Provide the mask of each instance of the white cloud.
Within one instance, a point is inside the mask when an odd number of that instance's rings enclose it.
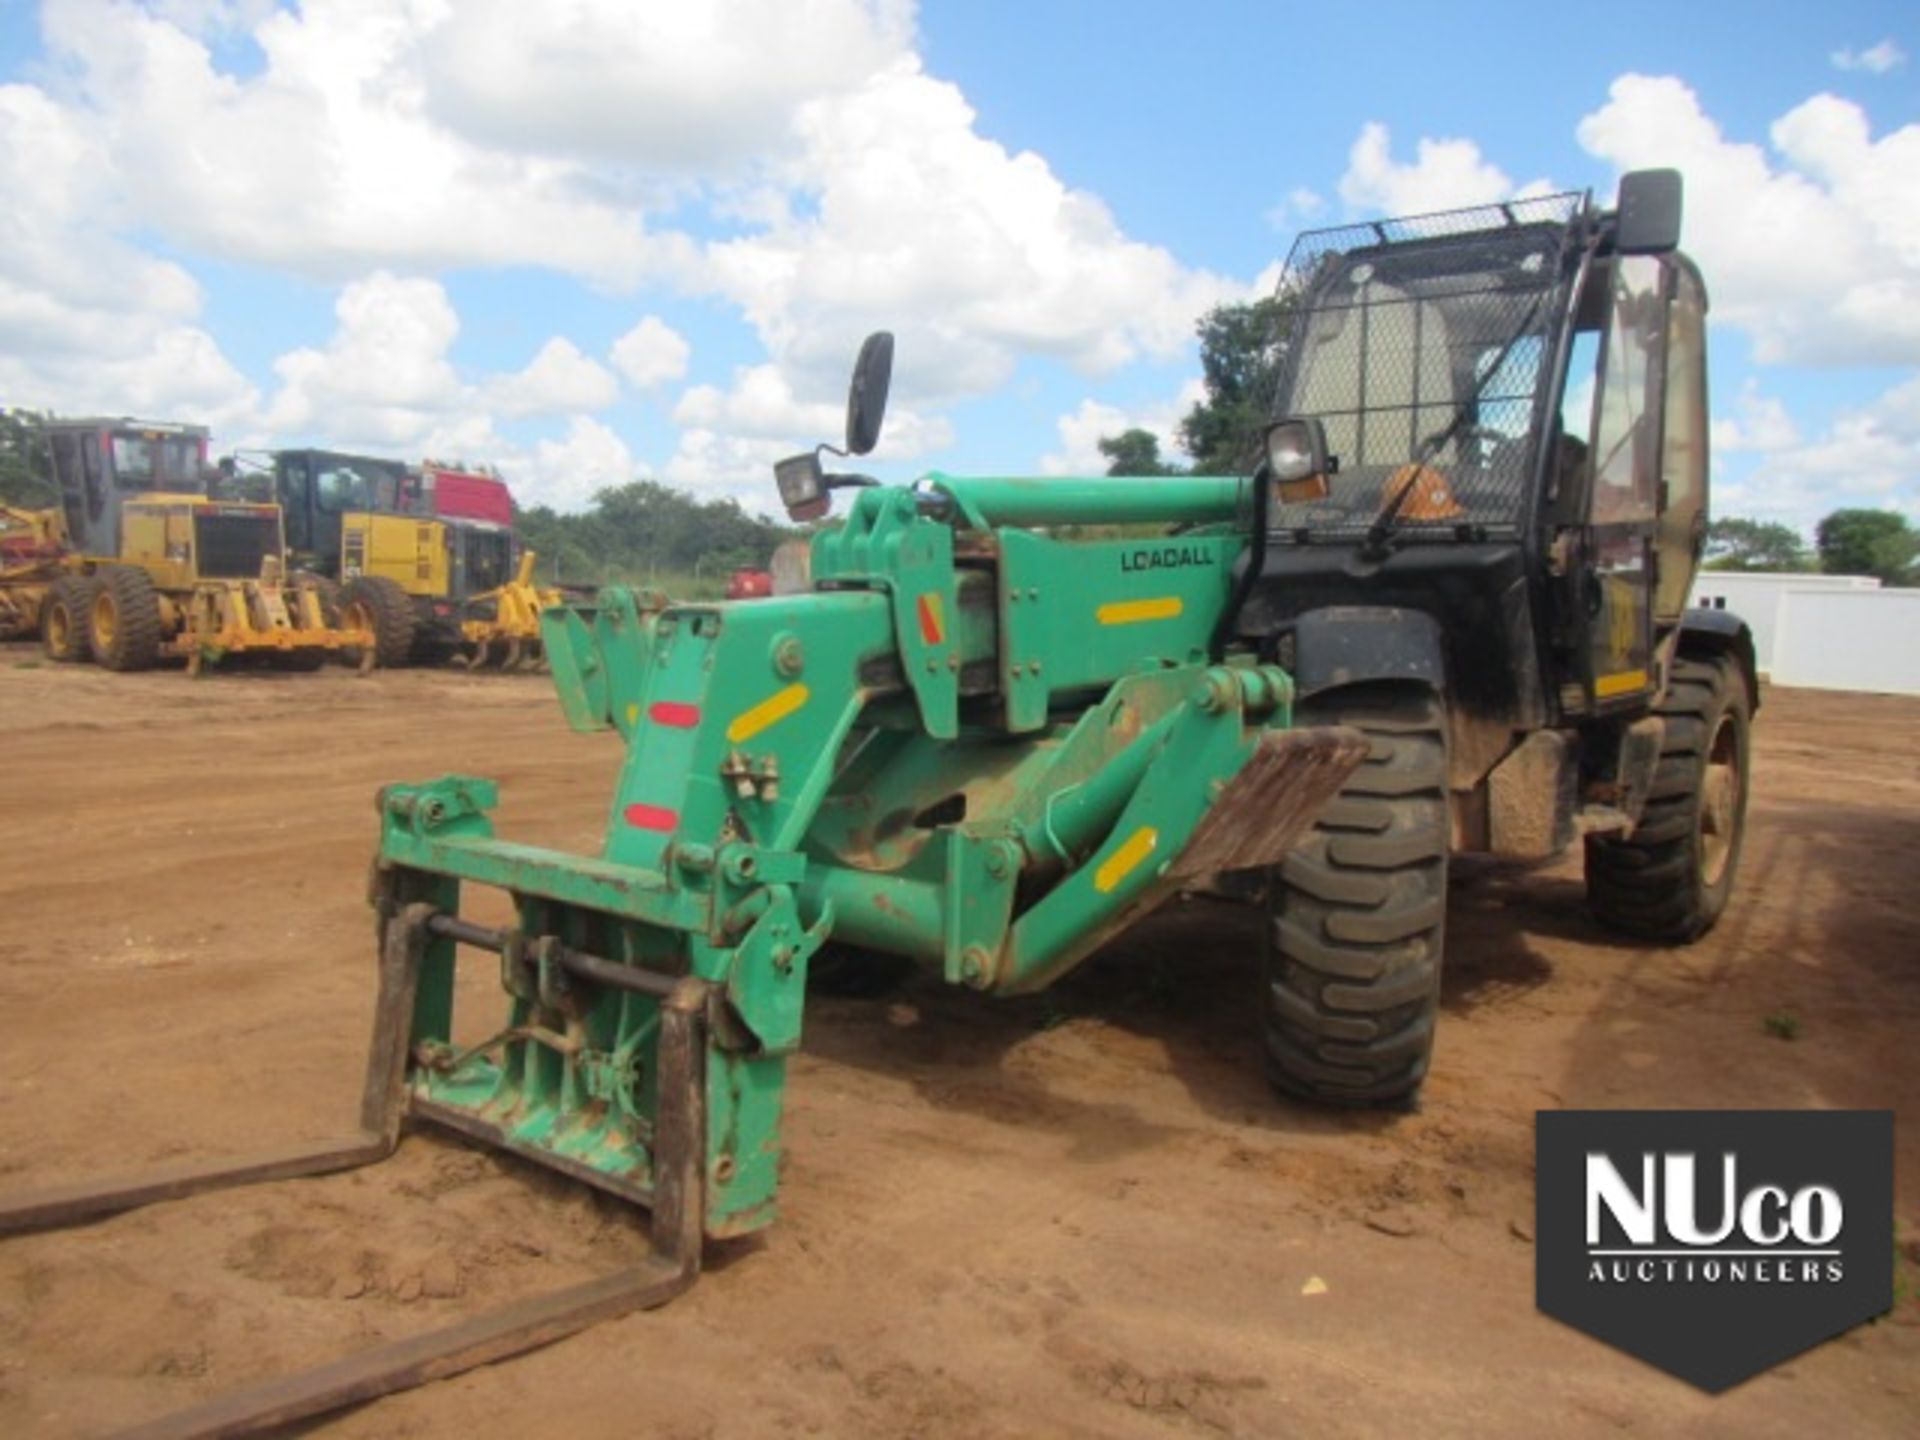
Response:
[[[457,22],[428,26],[419,48],[428,114],[482,144],[541,154],[585,155],[710,175],[718,168],[741,168],[785,142],[797,108],[817,96],[851,89],[899,55],[912,39],[911,5],[893,0],[735,0],[635,6],[630,0],[573,0],[530,7],[522,0],[471,0],[459,8]]]
[[[1831,95],[1815,96],[1781,117],[1770,129],[1774,155],[1760,145],[1731,141],[1701,109],[1696,94],[1677,78],[1628,75],[1614,81],[1606,104],[1579,122],[1578,136],[1582,146],[1622,171],[1656,165],[1678,165],[1687,180],[1685,243],[1705,269],[1716,319],[1747,330],[1762,363],[1911,364],[1920,361],[1920,184],[1920,125],[1909,125],[1874,140],[1861,108]]]
[[[1264,217],[1271,227],[1284,234],[1314,222],[1325,210],[1325,200],[1318,192],[1306,187],[1296,187],[1280,202],[1269,208]]]
[[[613,363],[636,390],[645,390],[685,376],[692,351],[687,341],[657,316],[648,315],[615,341],[611,354]]]
[[[682,429],[675,452],[662,468],[661,478],[670,484],[690,490],[704,498],[732,498],[754,513],[771,514],[777,504],[772,475],[773,462],[795,451],[792,444],[778,440],[728,434],[698,425]]]
[[[885,453],[904,457],[951,443],[939,407],[998,387],[1025,355],[1053,356],[1090,373],[1187,352],[1198,314],[1243,289],[1127,236],[1098,197],[1064,183],[1041,156],[986,139],[959,88],[924,74],[915,46],[913,0],[721,0],[636,8],[625,0],[564,0],[539,8],[497,0],[315,0],[294,9],[252,0],[47,0],[42,16],[47,82],[7,88],[10,103],[33,114],[24,192],[49,212],[0,231],[0,335],[52,327],[88,357],[107,353],[118,316],[102,284],[136,295],[150,333],[135,349],[152,357],[167,326],[191,328],[201,303],[188,272],[112,237],[154,232],[178,253],[228,258],[341,282],[349,310],[379,294],[395,314],[344,313],[336,336],[282,356],[271,401],[251,419],[261,435],[328,432],[343,443],[410,447],[424,434],[476,447],[493,435],[490,415],[577,414],[611,403],[603,366],[557,337],[518,377],[461,379],[446,358],[458,319],[426,278],[452,267],[536,266],[614,289],[656,284],[731,301],[760,337],[780,390],[752,364],[719,396],[694,396],[720,417],[681,447],[684,474],[718,474],[735,463],[731,440],[800,444],[835,433],[848,361],[864,332],[891,327],[902,345]],[[646,316],[602,358],[639,391],[683,378],[690,358],[683,337]],[[258,63],[228,70],[219,58],[237,37],[253,42]],[[75,294],[99,314],[47,313],[47,297]],[[730,238],[701,246],[683,228],[718,219]],[[239,376],[226,375],[229,410],[255,403]],[[201,354],[202,390],[219,368]]]
[[[1749,452],[1776,452],[1798,444],[1801,438],[1799,429],[1779,397],[1762,395],[1756,382],[1749,380],[1733,402],[1721,401],[1721,406],[1735,411],[1713,419],[1710,432],[1710,453],[1716,455]]]
[[[295,349],[273,362],[281,383],[263,419],[268,430],[279,435],[323,433],[340,445],[409,446],[423,441],[472,398],[447,357],[460,325],[454,308],[437,280],[400,277],[384,270],[345,286],[336,301],[336,332],[324,346]]]
[[[1042,457],[1038,463],[1040,473],[1048,475],[1104,475],[1110,462],[1099,450],[1098,442],[1136,428],[1148,430],[1159,438],[1161,458],[1171,462],[1182,462],[1186,455],[1179,442],[1179,421],[1205,396],[1204,383],[1196,376],[1168,401],[1130,411],[1092,398],[1084,399],[1077,408],[1055,421],[1061,448]]]
[[[1829,60],[1834,67],[1847,71],[1864,71],[1874,74],[1884,74],[1904,64],[1908,57],[1902,48],[1890,37],[1864,49],[1843,48],[1830,52]]]
[[[557,336],[550,338],[526,368],[512,375],[498,377],[487,385],[486,401],[494,412],[510,418],[557,413],[600,410],[614,403],[618,396],[618,383],[610,372],[582,352],[571,340]]]
[[[1468,207],[1548,189],[1542,180],[1517,188],[1505,172],[1484,157],[1476,142],[1462,138],[1419,138],[1411,164],[1393,159],[1389,129],[1378,121],[1365,124],[1350,149],[1347,168],[1338,185],[1340,197],[1349,208],[1393,215],[1414,215]]]
[[[264,446],[313,442],[411,459],[430,456],[492,462],[504,472],[521,502],[577,510],[597,489],[631,480],[641,470],[624,440],[602,422],[580,412],[613,402],[618,390],[614,377],[563,336],[549,340],[525,370],[468,380],[458,372],[449,354],[461,328],[458,313],[441,285],[433,280],[380,271],[343,286],[335,304],[336,330],[324,344],[289,351],[273,364],[281,384],[263,410],[240,421],[237,445]],[[567,426],[563,439],[542,439],[529,448],[510,442],[495,429],[495,417],[562,415]]]
[[[1840,415],[1823,435],[1803,443],[1791,443],[1767,450],[1755,470],[1733,485],[1716,485],[1715,510],[1786,521],[1810,530],[1815,521],[1836,508],[1855,506],[1896,509],[1920,521],[1920,376],[1894,386],[1872,403]]]
[[[646,474],[624,441],[607,426],[589,416],[573,416],[564,439],[539,441],[524,462],[510,469],[510,479],[522,504],[546,503],[564,511],[584,508],[598,490],[627,483]]]
[[[75,411],[137,412],[154,418],[226,418],[252,404],[255,392],[197,321],[202,305],[200,287],[180,265],[143,254],[115,237],[106,223],[117,213],[111,188],[102,181],[110,166],[98,139],[44,93],[29,85],[0,85],[0,190],[17,198],[0,224],[0,389],[12,403]]]
[[[49,54],[73,100],[66,111],[109,158],[101,173],[130,221],[153,225],[198,250],[335,277],[381,263],[417,268],[456,264],[538,264],[618,285],[668,271],[692,252],[683,240],[650,235],[636,206],[596,194],[581,166],[560,158],[484,148],[431,119],[419,50],[433,31],[456,20],[452,5],[319,3],[266,15],[250,31],[265,60],[261,71],[243,77],[219,70],[197,29],[112,0],[47,0],[41,25]]]
[[[1166,357],[1182,352],[1200,312],[1235,289],[1226,281],[1181,265],[1168,251],[1127,239],[1099,199],[1062,183],[1041,156],[1012,152],[977,133],[973,112],[957,87],[927,76],[909,55],[848,94],[824,97],[801,107],[796,124],[801,150],[781,174],[806,205],[770,216],[765,229],[709,247],[708,283],[740,305],[799,395],[824,402],[839,390],[861,335],[882,327],[897,332],[900,363],[895,385],[914,403],[942,403],[1001,385],[1023,353],[1055,356],[1087,371],[1107,371],[1143,355]]]
[[[777,441],[782,455],[824,441],[839,443],[845,426],[845,402],[803,401],[796,396],[785,373],[775,365],[765,364],[737,369],[730,389],[705,384],[689,388],[678,401],[672,418],[681,425],[749,439]],[[952,427],[942,418],[924,416],[907,407],[890,404],[876,455],[888,459],[909,459],[953,443]]]

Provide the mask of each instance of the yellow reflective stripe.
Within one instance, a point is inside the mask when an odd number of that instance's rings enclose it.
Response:
[[[1594,688],[1597,698],[1607,698],[1644,689],[1649,685],[1649,674],[1642,668],[1601,676],[1596,679]]]
[[[629,729],[638,725],[640,714],[640,708],[638,703],[630,703],[626,708],[626,716]]]
[[[726,734],[731,743],[741,743],[760,733],[800,709],[809,699],[809,688],[803,683],[793,683],[776,692],[767,699],[736,716],[729,725]]]
[[[1183,610],[1183,601],[1178,595],[1148,599],[1109,603],[1099,606],[1096,613],[1098,622],[1103,625],[1118,625],[1173,618],[1179,616]]]
[[[1151,854],[1157,845],[1158,833],[1154,827],[1144,826],[1137,830],[1110,856],[1095,871],[1094,888],[1102,894],[1110,892]]]

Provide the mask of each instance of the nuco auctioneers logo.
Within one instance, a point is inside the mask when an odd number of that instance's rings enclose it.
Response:
[[[1889,1308],[1892,1302],[1892,1112],[1746,1111],[1561,1111],[1537,1115],[1537,1303],[1542,1311],[1709,1391],[1722,1390]]]

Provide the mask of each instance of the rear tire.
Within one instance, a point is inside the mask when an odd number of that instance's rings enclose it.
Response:
[[[151,669],[158,659],[162,642],[162,620],[159,596],[147,571],[128,566],[113,566],[102,571],[89,613],[89,634],[93,653],[99,664],[113,671],[130,672]]]
[[[1649,796],[1636,828],[1627,836],[1589,836],[1585,845],[1585,867],[1590,909],[1604,925],[1636,937],[1684,944],[1706,934],[1726,908],[1742,846],[1749,779],[1751,702],[1743,672],[1730,656],[1707,659],[1677,658],[1667,691],[1654,712],[1666,720],[1663,742]]]
[[[49,659],[61,663],[84,663],[93,657],[89,635],[90,613],[97,581],[91,576],[69,575],[54,580],[43,602],[40,617],[40,630],[43,651]]]
[[[375,637],[374,660],[379,668],[398,668],[408,663],[413,651],[416,621],[412,600],[398,583],[387,577],[362,575],[352,578],[341,590],[341,610],[346,627],[370,629]]]
[[[1449,830],[1445,712],[1441,697],[1427,686],[1387,683],[1352,686],[1300,705],[1300,723],[1352,725],[1371,740],[1370,754],[1273,877],[1265,959],[1265,1035],[1270,1080],[1285,1094],[1336,1105],[1389,1104],[1404,1101],[1418,1089],[1428,1069],[1437,1015],[1447,893]]]

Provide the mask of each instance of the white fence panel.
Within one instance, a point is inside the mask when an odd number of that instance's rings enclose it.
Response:
[[[1799,589],[1782,593],[1775,615],[1771,670],[1772,682],[1787,686],[1913,695],[1920,695],[1920,590],[1823,591]]]
[[[1690,605],[1732,612],[1746,621],[1753,635],[1757,667],[1762,673],[1773,671],[1780,610],[1786,595],[1806,592],[1859,591],[1877,590],[1881,582],[1872,577],[1701,571],[1695,579]]]

